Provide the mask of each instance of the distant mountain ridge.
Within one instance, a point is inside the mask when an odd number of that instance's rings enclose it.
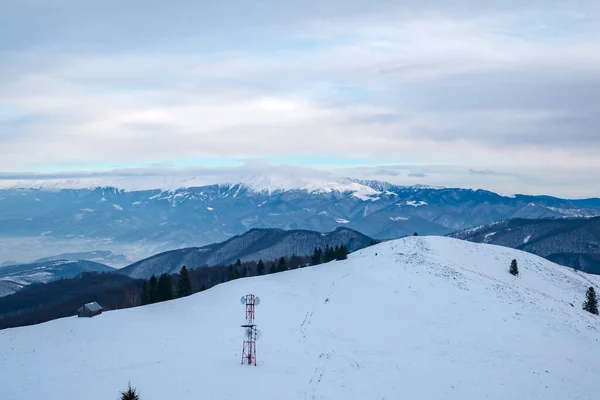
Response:
[[[120,267],[128,265],[130,262],[123,254],[115,254],[109,251],[90,251],[88,252],[68,253],[64,253],[54,256],[47,257],[36,260],[35,263],[44,263],[46,262],[63,260],[70,261],[76,261],[83,260],[92,261],[112,267]]]
[[[45,283],[54,281],[63,278],[70,278],[85,272],[112,272],[116,271],[114,268],[95,262],[83,260],[76,261],[66,260],[54,260],[44,262],[0,267],[0,297],[14,293],[26,286],[36,283]]]
[[[239,260],[243,262],[260,260],[271,261],[281,257],[304,256],[312,254],[315,248],[320,247],[346,245],[351,252],[368,246],[372,242],[371,238],[358,232],[345,228],[339,228],[332,232],[324,233],[303,230],[253,229],[242,235],[234,237],[224,242],[201,247],[179,249],[162,253],[137,262],[118,271],[133,278],[149,278],[152,274],[177,273],[184,264],[190,268],[231,264]]]
[[[454,233],[449,236],[474,242],[494,244],[526,251],[546,258],[554,262],[593,274],[600,274],[600,217],[588,218],[534,219],[516,219],[501,221],[483,226]]]
[[[399,186],[387,182],[346,179],[331,181],[292,180],[288,182],[259,177],[242,183],[218,184],[165,191],[157,190],[126,191],[111,187],[52,190],[28,189],[0,189],[0,252],[6,260],[18,260],[30,254],[29,249],[42,251],[42,245],[49,248],[34,258],[45,257],[54,253],[69,253],[103,249],[140,258],[175,248],[197,247],[226,240],[254,228],[305,229],[326,233],[344,225],[377,239],[391,239],[415,233],[441,235],[499,220],[513,218],[584,217],[600,215],[600,199],[569,200],[545,196],[529,196],[525,195],[503,196],[489,191],[421,186]],[[23,247],[19,255],[13,246],[2,247],[2,238],[19,238],[19,243],[29,239],[33,245]]]

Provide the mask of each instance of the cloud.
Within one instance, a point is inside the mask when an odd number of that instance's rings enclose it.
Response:
[[[422,178],[428,176],[425,173],[421,172],[412,172],[407,175],[410,177],[415,177]]]
[[[122,4],[109,0],[101,3],[25,1],[9,1],[0,6],[0,92],[0,171],[52,171],[89,169],[99,165],[149,166],[193,165],[193,160],[219,159],[232,160],[285,158],[306,160],[344,157],[380,168],[378,176],[455,180],[436,170],[421,169],[421,165],[443,165],[458,172],[464,187],[480,174],[465,171],[491,171],[525,180],[516,170],[537,170],[541,164],[550,170],[577,169],[600,178],[600,137],[594,128],[600,125],[600,9],[592,0],[574,6],[558,1],[471,1],[377,2],[349,1],[267,2],[202,3],[180,0],[165,3],[132,1]],[[573,186],[567,178],[545,187],[555,190]],[[408,165],[405,169],[387,168],[389,164]]]
[[[468,171],[470,174],[477,175],[493,175],[497,174],[495,172],[488,169],[482,170],[473,169],[469,169]]]

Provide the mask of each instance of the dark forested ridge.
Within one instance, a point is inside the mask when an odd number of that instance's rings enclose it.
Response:
[[[149,278],[153,274],[158,276],[164,273],[172,274],[178,272],[183,265],[193,268],[209,266],[233,264],[238,259],[244,262],[263,260],[274,260],[281,257],[302,256],[311,256],[315,248],[319,247],[324,248],[328,246],[344,246],[350,251],[355,251],[369,245],[373,239],[356,231],[345,228],[339,228],[332,232],[324,233],[302,230],[260,229],[253,229],[244,234],[230,239],[224,242],[198,248],[189,248],[174,250],[159,254],[137,262],[119,271],[134,278]]]
[[[600,274],[600,217],[592,218],[557,218],[532,220],[528,219],[515,219],[498,222],[473,229],[455,233],[450,236],[475,242],[494,244],[526,251],[546,258],[551,261],[589,273]]]

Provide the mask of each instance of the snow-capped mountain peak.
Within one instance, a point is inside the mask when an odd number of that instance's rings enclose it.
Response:
[[[329,193],[334,192],[347,193],[351,193],[356,197],[365,200],[381,194],[381,192],[350,178],[338,178],[328,174],[315,174],[306,176],[292,175],[282,175],[270,174],[268,175],[255,175],[243,176],[235,180],[232,180],[226,183],[233,186],[239,185],[254,192],[271,194],[284,191],[297,190],[304,190],[310,193]]]

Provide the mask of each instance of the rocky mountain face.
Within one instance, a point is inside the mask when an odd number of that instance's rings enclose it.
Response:
[[[33,189],[0,189],[0,262],[11,260],[28,261],[62,252],[67,253],[96,250],[107,250],[137,258],[176,248],[195,247],[226,240],[254,228],[302,229],[326,232],[345,226],[379,239],[389,239],[417,233],[441,235],[507,218],[539,218],[600,215],[600,199],[568,200],[544,196],[505,196],[482,190],[449,189],[420,186],[403,187],[384,182],[347,180],[338,184],[316,184],[295,188],[264,185],[228,184],[186,188],[172,191],[153,190],[127,191],[111,188],[49,190]]]
[[[0,267],[0,297],[14,293],[26,286],[36,283],[46,283],[61,279],[74,277],[85,272],[114,272],[115,269],[100,263],[82,260],[78,261],[60,260],[53,260],[38,263]]]
[[[502,221],[458,232],[449,236],[479,243],[489,243],[518,249],[538,255],[560,264],[581,270],[589,273],[600,274],[600,217],[590,218],[534,219],[515,219]]]
[[[315,248],[320,247],[346,245],[351,252],[368,246],[372,242],[371,238],[360,233],[346,228],[339,228],[332,232],[324,233],[303,230],[253,229],[242,235],[234,237],[224,242],[202,247],[186,248],[165,252],[137,262],[118,271],[134,278],[147,278],[164,273],[177,273],[183,265],[193,268],[207,266],[226,265],[236,262],[239,258],[240,262],[264,260],[268,261],[275,260],[281,257],[304,256],[312,254]]]

